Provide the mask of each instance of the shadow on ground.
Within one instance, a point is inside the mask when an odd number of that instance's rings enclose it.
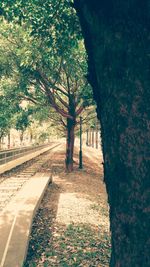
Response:
[[[53,160],[53,183],[48,188],[33,223],[31,237],[26,262],[24,263],[24,267],[76,267],[105,267],[109,266],[110,250],[110,241],[109,224],[107,200],[105,188],[103,182],[103,172],[101,164],[97,165],[96,163],[86,156],[84,156],[84,166],[83,170],[78,170],[78,154],[75,152],[75,157],[74,172],[70,174],[66,174],[64,170],[64,151],[59,151],[52,160]],[[47,162],[45,169],[49,167]]]

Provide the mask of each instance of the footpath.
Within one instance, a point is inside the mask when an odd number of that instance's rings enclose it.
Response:
[[[33,218],[43,197],[45,191],[47,187],[51,180],[51,171],[42,173],[40,171],[33,176],[29,178],[30,175],[21,173],[21,175],[17,177],[13,176],[15,171],[11,171],[9,174],[5,174],[0,177],[0,203],[4,204],[0,212],[0,267],[21,267],[25,258],[28,246],[29,235],[32,225]],[[10,169],[28,161],[41,154],[48,151],[50,149],[57,150],[57,145],[53,144],[39,151],[34,152],[26,156],[12,161],[7,163],[0,166],[0,173],[10,170]]]
[[[67,174],[64,170],[64,164],[65,148],[61,147],[54,155],[52,164],[53,166],[52,184],[48,186],[47,190],[42,201],[36,216],[34,220],[31,234],[27,257],[24,267],[76,267],[109,267],[110,249],[110,242],[109,221],[107,201],[106,191],[103,181],[103,177],[102,154],[100,150],[91,147],[83,146],[83,169],[79,171],[78,164],[78,158],[79,144],[77,143],[75,147],[74,168],[74,172]],[[50,163],[46,163],[45,170],[48,168]]]
[[[74,165],[74,172],[67,174],[64,170],[65,147],[64,144],[54,149],[52,157],[30,181],[25,184],[16,197],[7,207],[4,212],[0,216],[0,235],[1,239],[0,256],[0,267],[67,267],[71,266],[96,267],[108,267],[110,255],[110,240],[107,198],[103,178],[102,156],[101,151],[90,147],[83,146],[83,169],[79,171],[78,164],[78,154],[79,146],[77,142],[75,150]],[[52,172],[52,183],[50,183],[51,177]]]

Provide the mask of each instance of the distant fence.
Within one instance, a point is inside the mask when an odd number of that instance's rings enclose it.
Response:
[[[101,145],[100,132],[100,130],[98,129],[92,128],[90,128],[86,130],[86,145],[91,147],[96,148],[98,149]]]
[[[49,144],[46,144],[42,145],[26,147],[19,148],[6,150],[0,152],[0,165],[4,164],[15,159],[26,155],[32,152],[34,152],[47,146]]]

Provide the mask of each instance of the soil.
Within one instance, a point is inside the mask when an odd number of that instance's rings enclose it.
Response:
[[[74,266],[93,267],[104,267],[109,266],[110,252],[111,249],[110,244],[109,219],[106,190],[103,181],[103,167],[102,163],[103,159],[100,149],[96,149],[88,147],[83,147],[83,168],[81,171],[78,167],[78,145],[75,150],[74,165],[74,170],[71,174],[64,171],[64,166],[65,150],[63,144],[60,149],[56,151],[52,159],[49,160],[44,166],[41,171],[47,171],[47,169],[51,169],[52,173],[52,182],[48,187],[34,220],[30,240],[28,252],[24,267],[51,267],[55,266],[60,267]]]

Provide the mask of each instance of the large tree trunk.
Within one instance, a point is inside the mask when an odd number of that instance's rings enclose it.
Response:
[[[110,267],[146,267],[150,266],[150,237],[148,229],[150,224],[149,211],[150,197],[149,193],[150,177],[150,63],[150,8],[149,1],[125,0],[127,1],[111,0],[75,0],[75,5],[80,19],[89,60],[89,80],[93,88],[94,93],[94,97],[97,103],[97,110],[98,116],[101,122],[102,140],[104,159],[104,178],[108,194],[108,199],[110,206],[110,221],[112,236],[112,251]]]
[[[2,137],[0,137],[0,151],[2,148]]]
[[[66,171],[68,172],[72,172],[73,170],[73,160],[74,146],[75,132],[74,134],[75,128],[75,124],[73,120],[71,119],[67,119],[67,131],[66,148],[66,161],[65,159],[66,167]]]

